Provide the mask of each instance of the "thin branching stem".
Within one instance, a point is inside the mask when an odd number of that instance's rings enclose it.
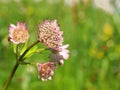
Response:
[[[24,56],[27,54],[28,51],[30,50],[33,46],[35,46],[36,44],[40,42],[38,40],[30,46],[24,51],[23,54],[20,56],[20,58],[18,57],[18,55],[16,55],[17,56],[16,59],[18,59],[18,60],[16,60],[16,63],[11,73],[4,85],[2,90],[7,90],[8,87],[18,67],[20,64],[19,62],[22,62],[24,59],[23,60]],[[16,51],[17,51],[18,47],[17,47]],[[16,54],[18,54],[17,52]],[[19,59],[18,58],[19,58]]]

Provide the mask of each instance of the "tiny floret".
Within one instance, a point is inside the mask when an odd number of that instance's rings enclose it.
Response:
[[[29,37],[28,31],[25,23],[19,22],[18,22],[16,26],[14,24],[10,24],[9,29],[9,41],[13,42],[15,44],[25,43],[28,39]]]
[[[54,71],[52,71],[56,69],[56,66],[54,62],[46,62],[48,63],[40,64],[42,63],[37,63],[36,65],[38,69],[38,78],[42,80],[43,81],[52,80],[52,76],[54,75]]]
[[[51,48],[57,50],[58,50],[61,45],[62,45],[63,39],[62,35],[63,33],[64,32],[60,31],[60,29],[57,23],[57,20],[46,20],[44,21],[39,25],[38,30],[38,37],[39,41],[45,45],[49,48]]]
[[[67,60],[69,57],[69,50],[65,49],[68,48],[69,45],[67,44],[68,45],[64,45],[60,47],[59,51],[53,50],[51,50],[50,57],[49,55],[50,61],[54,62],[58,62],[60,65],[64,65],[64,60],[63,59]]]

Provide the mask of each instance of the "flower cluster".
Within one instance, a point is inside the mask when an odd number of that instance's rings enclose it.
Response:
[[[36,64],[38,68],[38,78],[41,78],[43,82],[44,81],[51,80],[54,73],[53,70],[57,69],[56,68],[55,63],[52,62],[48,62],[43,64],[39,63]]]
[[[49,48],[50,48],[51,52],[50,56],[49,54],[50,61],[55,62],[57,61],[60,65],[63,65],[64,64],[64,60],[62,59],[68,59],[69,57],[69,50],[65,49],[70,45],[65,45],[61,44],[63,43],[63,39],[62,34],[63,34],[62,30],[61,32],[56,20],[46,20],[42,22],[39,26],[38,31],[38,35],[39,41],[45,45]]]
[[[62,35],[63,33],[64,32],[60,31],[60,29],[57,23],[57,20],[46,20],[44,21],[39,25],[38,30],[38,38],[40,42],[47,46],[51,52],[49,56],[50,62],[54,63],[58,62],[59,65],[64,65],[64,61],[63,59],[67,60],[69,57],[69,50],[67,50],[67,49],[69,45],[65,45],[61,44],[63,43],[63,39]],[[38,66],[38,76],[41,77],[42,80],[44,81],[52,78],[50,77],[54,74],[48,73],[49,71],[51,72],[52,67],[49,66],[45,64],[36,65]],[[45,65],[45,69],[44,67]],[[43,67],[43,71],[42,69]]]
[[[15,44],[25,43],[28,39],[29,37],[28,31],[25,23],[19,22],[18,22],[16,27],[14,24],[10,24],[9,29],[9,40]]]
[[[63,32],[61,31],[60,30],[58,23],[57,25],[57,20],[47,20],[43,21],[43,22],[39,24],[38,29],[38,41],[36,42],[40,42],[44,44],[47,48],[47,50],[50,50],[49,59],[50,61],[46,63],[38,63],[36,64],[38,71],[38,78],[39,78],[43,81],[51,80],[54,73],[54,71],[56,68],[56,63],[58,63],[60,65],[64,65],[64,58],[66,61],[69,57],[69,50],[67,49],[69,45],[67,44],[68,45],[63,45],[63,42],[64,40],[62,36]],[[9,41],[10,41],[14,44],[19,44],[27,42],[28,38],[29,40],[29,35],[28,30],[25,23],[19,22],[18,22],[16,26],[14,24],[10,24],[9,29]],[[22,59],[25,55],[25,54],[29,55],[27,53],[30,49],[31,47],[32,49],[33,45],[37,45],[35,44],[37,43],[33,44],[30,48],[26,49],[22,56],[21,55]],[[21,59],[20,62],[22,61]]]
[[[63,37],[62,36],[63,32],[61,32],[59,28],[56,20],[51,20],[53,21],[47,20],[44,21],[39,25],[38,30],[38,37],[40,42],[41,42],[49,48],[51,48],[57,50],[58,50],[58,49],[61,45],[63,41]]]

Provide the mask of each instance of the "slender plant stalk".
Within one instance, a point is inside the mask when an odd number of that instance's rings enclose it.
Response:
[[[10,75],[5,84],[3,88],[3,90],[7,90],[8,87],[16,71],[19,65],[20,64],[16,63]]]
[[[18,60],[16,60],[16,63],[9,77],[5,83],[2,90],[7,90],[8,87],[19,65],[21,64],[18,62],[23,61],[23,58],[31,48],[36,45],[38,43],[40,42],[38,40],[26,49],[23,53]],[[17,58],[16,58],[17,59]]]

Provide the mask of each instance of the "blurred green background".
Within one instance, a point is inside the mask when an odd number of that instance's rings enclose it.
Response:
[[[23,65],[19,67],[16,73],[9,86],[8,90],[120,90],[120,15],[119,11],[115,8],[113,12],[108,12],[97,7],[94,2],[96,0],[80,0],[76,3],[77,0],[72,0],[72,2],[70,5],[70,0],[65,0],[69,2],[67,3],[63,0],[0,0],[0,89],[3,85],[7,79],[15,63],[15,58],[10,44],[7,40],[8,36],[8,27],[11,23],[15,24],[19,21],[26,22],[31,36],[30,41],[31,43],[37,40],[37,31],[39,23],[46,19],[57,19],[61,29],[65,33],[63,34],[64,40],[64,44],[70,44],[69,51],[70,49],[70,56],[69,60],[65,61],[64,67],[58,66],[52,81],[42,82],[37,78],[37,68],[32,66],[27,66]],[[37,61],[41,62],[45,62],[47,58],[47,54],[46,52],[42,54],[36,54],[32,56],[32,57],[28,59],[32,62]]]

